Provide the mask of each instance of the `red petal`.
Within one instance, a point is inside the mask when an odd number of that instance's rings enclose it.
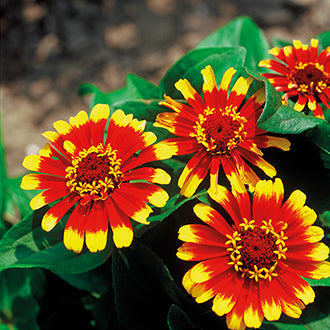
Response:
[[[117,248],[128,247],[131,243],[133,239],[133,231],[130,219],[122,210],[119,206],[110,199],[109,199],[106,204],[107,209],[108,217],[113,234],[113,240]]]

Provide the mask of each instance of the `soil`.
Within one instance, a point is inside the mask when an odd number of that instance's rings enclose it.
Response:
[[[81,109],[88,109],[88,101],[78,98],[76,91],[81,82],[94,83],[105,92],[125,86],[126,75],[131,72],[156,84],[172,64],[209,34],[237,16],[248,15],[263,29],[268,39],[274,38],[307,40],[329,29],[330,0],[208,0],[204,1],[196,0],[71,0],[1,0],[1,103],[3,134],[7,160],[8,173],[12,176],[23,174],[24,170],[21,164],[26,154],[35,153],[43,146],[46,140],[40,135],[45,131],[52,130],[52,122],[61,119],[67,120]]]

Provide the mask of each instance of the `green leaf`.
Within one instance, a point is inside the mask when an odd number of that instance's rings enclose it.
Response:
[[[39,306],[36,299],[36,296],[42,288],[44,280],[43,275],[40,270],[35,269],[31,270],[15,269],[9,269],[0,274],[0,329],[7,330],[13,329],[18,330],[30,330],[39,329],[36,319],[39,311]]]
[[[191,322],[189,318],[186,313],[183,312],[178,306],[173,304],[170,308],[168,314],[167,319],[167,323],[170,330],[188,330],[197,329]]]
[[[41,191],[36,190],[30,191],[24,190],[20,188],[21,180],[22,180],[22,176],[14,178],[8,178],[6,183],[6,195],[5,206],[3,214],[4,218],[12,223],[16,223],[17,222],[31,212],[31,209],[29,205],[30,200],[37,194]]]
[[[330,169],[330,123],[324,120],[323,120],[322,124],[312,129],[307,132],[306,133],[307,138],[308,138],[320,148],[321,157],[324,163],[324,166],[328,169]]]
[[[175,283],[168,270],[160,258],[147,247],[135,239],[130,247],[118,250],[114,250],[112,266],[114,297],[117,314],[120,321],[124,328],[129,329],[157,329],[162,328],[162,324],[166,324],[167,316],[167,312],[172,303],[180,305],[187,298]]]
[[[258,126],[263,129],[269,132],[287,134],[297,134],[324,123],[324,119],[317,118],[312,115],[306,115],[293,109],[291,107],[283,105],[279,94],[268,80],[261,76],[258,71],[247,69],[248,74],[257,80],[265,83],[266,101],[264,109],[258,121]]]
[[[324,123],[324,120],[317,118],[312,115],[306,115],[302,113],[297,111],[290,107],[285,105],[283,105],[277,109],[275,113],[268,116],[267,111],[264,111],[258,121],[258,126],[263,129],[267,131],[275,133],[290,134],[298,134],[311,128],[313,128]]]
[[[319,215],[321,225],[322,227],[328,230],[330,230],[330,211],[326,211]]]
[[[211,65],[215,73],[217,82],[219,82],[227,69],[231,67],[240,67],[243,65],[246,53],[245,49],[241,47],[223,47],[221,48],[217,47],[213,48],[197,49],[189,52],[174,64],[165,75],[160,82],[159,86],[162,91],[174,98],[182,99],[181,92],[177,91],[174,85],[179,79],[187,79],[196,90],[199,94],[201,91],[203,80],[201,72],[207,65]]]
[[[126,86],[130,96],[135,98],[136,99],[157,99],[162,97],[161,91],[158,87],[151,83],[131,73],[127,75],[126,80]]]
[[[292,41],[284,40],[278,38],[274,38],[273,37],[272,42],[275,47],[282,48],[286,46],[292,45]]]
[[[76,274],[70,274],[56,273],[56,275],[77,289],[86,290],[92,293],[101,295],[105,293],[109,290],[110,283],[109,283],[111,276],[110,271],[108,265],[104,266],[104,264],[100,266],[87,272]]]
[[[126,87],[113,91],[106,93],[104,93],[98,89],[95,85],[87,83],[81,84],[78,89],[77,94],[82,97],[88,95],[92,95],[91,104],[91,108],[97,104],[107,104],[111,107],[118,103],[131,100],[159,98],[161,97],[161,94],[159,88],[151,83],[133,74],[128,74],[126,80]]]
[[[21,221],[9,229],[0,241],[0,272],[5,269],[18,267],[22,268],[39,267],[62,273],[80,273],[88,271],[95,268],[103,263],[109,256],[112,250],[112,245],[109,240],[105,250],[95,253],[91,253],[86,248],[79,254],[67,250],[62,242],[64,223],[63,219],[56,226],[53,230],[48,233],[41,229],[41,220],[48,207],[35,211],[27,216]]]
[[[329,313],[330,307],[330,302],[329,298],[330,290],[329,288],[318,288],[318,290],[315,289],[316,293],[316,301],[312,305],[308,305],[303,312],[301,317],[297,319],[290,318],[285,315],[282,315],[279,321],[274,322],[264,321],[264,323],[260,329],[267,330],[307,330],[305,329],[314,330],[322,330],[330,328],[330,317]]]
[[[326,49],[329,45],[330,47],[330,30],[325,32],[324,32],[316,36],[316,37],[314,38],[319,40],[319,47],[322,51],[322,49]]]
[[[244,64],[248,68],[258,69],[258,64],[261,60],[271,57],[268,53],[269,47],[268,41],[260,28],[248,17],[238,17],[227,24],[218,30],[214,32],[200,43],[196,48],[197,49],[213,47],[226,47],[243,46],[247,51],[246,58]]]
[[[325,278],[318,280],[306,278],[304,278],[312,287],[316,287],[320,286],[325,287],[329,287],[330,285],[330,278]]]

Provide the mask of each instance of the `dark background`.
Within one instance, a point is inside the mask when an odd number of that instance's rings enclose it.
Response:
[[[94,83],[104,91],[116,89],[124,86],[126,74],[132,72],[156,84],[172,64],[209,34],[237,16],[248,15],[263,29],[268,39],[275,38],[308,40],[312,37],[329,29],[330,0],[209,0],[205,1],[195,0],[64,0],[1,0],[1,108],[3,120],[3,133],[7,155],[8,171],[10,175],[18,175],[24,173],[21,163],[26,153],[36,153],[46,140],[40,134],[52,128],[52,123],[60,118],[66,120],[82,109],[88,109],[88,101],[77,98],[76,91],[80,83],[87,82]]]

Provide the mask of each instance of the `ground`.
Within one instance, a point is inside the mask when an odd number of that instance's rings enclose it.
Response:
[[[44,131],[52,130],[52,122],[61,119],[66,120],[82,109],[88,109],[88,102],[79,98],[75,93],[81,82],[94,83],[105,92],[125,86],[125,76],[131,72],[156,84],[172,64],[209,34],[237,16],[248,15],[263,29],[270,42],[272,38],[307,40],[329,29],[330,0],[209,0],[205,1],[195,0],[93,0],[1,0],[1,105],[3,134],[9,175],[14,176],[24,174],[24,169],[21,165],[26,153],[36,153],[46,141],[41,135]]]

